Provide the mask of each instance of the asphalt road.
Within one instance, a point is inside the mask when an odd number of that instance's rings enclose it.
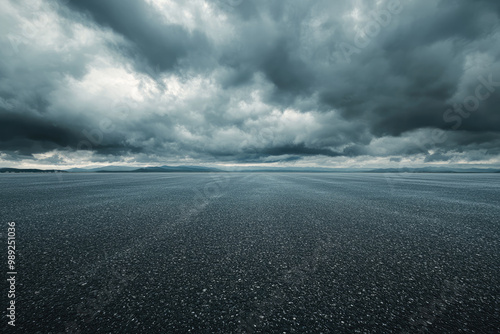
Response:
[[[0,174],[2,231],[2,243],[7,244],[7,221],[16,222],[16,331],[26,333],[457,333],[499,333],[500,326],[500,174],[352,174],[306,173],[176,173],[142,174]],[[2,304],[6,314],[8,285],[3,281]],[[1,259],[7,264],[6,245]],[[5,315],[0,328],[8,328]]]

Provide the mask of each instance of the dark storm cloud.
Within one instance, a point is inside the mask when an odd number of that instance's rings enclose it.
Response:
[[[384,158],[395,163],[406,157],[420,156],[427,162],[489,159],[497,156],[500,137],[500,5],[498,1],[396,1],[302,1],[220,0],[187,2],[69,0],[33,7],[22,1],[4,4],[0,55],[0,152],[27,155],[52,151],[90,151],[112,160],[124,155],[147,161],[161,161],[161,157],[190,158],[200,161],[291,162],[318,156],[328,159]],[[432,134],[435,129],[442,130],[439,138]],[[112,126],[103,128],[102,121],[110,122]]]
[[[443,119],[443,114],[449,107],[449,102],[457,91],[463,76],[466,57],[476,42],[479,46],[481,39],[491,37],[498,19],[493,2],[489,5],[483,3],[476,6],[467,2],[454,3],[442,1],[435,12],[420,10],[415,2],[404,9],[395,29],[388,25],[387,30],[380,33],[381,42],[374,41],[360,53],[352,56],[353,60],[346,68],[339,71],[345,83],[341,89],[325,89],[322,95],[324,102],[340,110],[347,119],[362,119],[369,122],[371,130],[376,136],[389,135],[399,135],[404,132],[425,127],[435,127],[447,130],[452,126]],[[481,116],[482,124],[493,124],[498,115],[493,108],[486,108]],[[498,72],[498,63],[489,68],[485,68],[482,75]],[[492,50],[492,56],[498,58],[498,50]],[[464,128],[472,126],[470,122],[463,122]],[[468,93],[473,94],[475,86]],[[422,4],[429,4],[423,0]],[[480,40],[475,42],[474,37]],[[496,20],[491,19],[492,14]]]
[[[262,150],[262,153],[266,155],[276,156],[283,155],[321,155],[334,157],[343,155],[328,149],[323,149],[306,147],[304,143],[301,144],[289,145],[278,147],[267,148]]]
[[[125,49],[130,57],[137,57],[139,62],[144,59],[147,63],[149,70],[167,71],[172,70],[179,64],[180,59],[186,57],[191,53],[199,53],[206,57],[209,53],[209,43],[203,32],[199,31],[190,32],[181,26],[173,24],[166,24],[158,13],[149,5],[142,1],[130,0],[69,0],[70,7],[85,14],[87,14],[99,24],[105,27],[109,27],[130,41],[133,46]]]
[[[447,161],[450,160],[451,157],[447,155],[440,153],[434,153],[436,154],[428,155],[424,160],[424,162],[434,162],[439,161],[439,162],[443,161]]]
[[[104,140],[104,137],[97,137],[94,132],[82,130],[78,125],[80,121],[76,118],[68,125],[60,125],[40,114],[32,114],[24,112],[8,111],[0,109],[0,151],[11,153],[15,152],[21,155],[29,156],[33,154],[45,152],[56,149],[61,149],[73,151],[80,150],[91,150],[101,154],[107,154],[118,155],[133,152],[135,153],[143,151],[141,147],[136,147],[126,144],[125,140]]]
[[[474,94],[481,83],[477,78],[494,74],[493,82],[500,83],[499,49],[490,44],[498,41],[499,4],[494,1],[415,2],[401,1],[401,14],[393,14],[391,23],[386,27],[379,25],[380,33],[370,41],[369,45],[351,56],[348,63],[338,46],[342,42],[355,45],[355,34],[340,23],[332,7],[319,2],[297,11],[300,4],[292,1],[286,6],[267,7],[258,2],[260,15],[256,21],[270,11],[275,20],[269,29],[270,38],[260,39],[261,43],[252,40],[262,35],[257,30],[254,36],[243,28],[242,35],[248,35],[252,49],[258,51],[237,57],[239,61],[232,69],[240,70],[236,78],[248,78],[248,68],[263,72],[281,97],[275,101],[283,105],[292,105],[295,98],[319,91],[320,101],[319,110],[325,110],[323,104],[338,110],[347,119],[353,122],[364,122],[375,137],[388,136],[399,136],[403,133],[422,128],[435,128],[450,130],[460,122],[460,129],[471,131],[500,131],[499,113],[496,108],[500,94],[492,94],[480,107],[481,112],[466,119],[454,111],[453,115],[445,114],[453,103],[464,103],[462,99]],[[318,26],[317,30],[333,30],[332,36],[323,40],[327,44],[336,41],[336,46],[326,48],[336,54],[336,58],[331,59],[327,66],[320,66],[317,59],[306,59],[299,57],[303,47],[300,30],[304,27],[306,18],[314,13],[315,6],[323,6],[325,10],[330,9],[331,17]],[[456,96],[467,77],[468,64],[475,53],[483,53],[491,56],[491,63],[475,64],[482,67],[468,84],[463,97]],[[360,7],[372,12],[372,18],[388,12],[386,6],[377,9],[369,2],[364,1]],[[348,155],[369,154],[369,149],[355,146],[344,151]],[[462,141],[473,140],[469,133],[462,132]],[[324,45],[311,43],[310,49],[323,49]],[[275,48],[266,47],[270,41]],[[377,23],[373,18],[367,22]],[[347,7],[340,5],[335,9]]]
[[[72,131],[66,128],[60,128],[53,124],[49,121],[39,116],[27,116],[20,113],[7,112],[4,110],[0,112],[0,150],[5,151],[18,151],[22,154],[40,153],[52,149],[69,145],[74,142],[75,136]]]

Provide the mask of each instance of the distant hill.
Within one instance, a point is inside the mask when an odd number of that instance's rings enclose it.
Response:
[[[357,173],[370,171],[367,169],[359,169],[337,168],[333,168],[311,167],[256,167],[258,168],[252,167],[254,168],[244,168],[233,170],[229,170],[236,172],[247,172],[284,173],[282,172],[289,173],[336,173],[334,172],[341,173],[348,173],[353,172]]]
[[[73,168],[65,170],[68,172],[75,173],[101,172],[129,172],[134,171],[138,168],[136,167],[120,166],[104,166],[106,167],[92,168]]]
[[[55,173],[59,172],[68,173],[154,173],[177,172],[254,172],[277,173],[335,173],[500,173],[500,169],[484,168],[459,168],[437,167],[407,168],[391,168],[369,169],[328,168],[314,167],[257,167],[239,168],[224,170],[212,167],[196,166],[168,166],[146,167],[141,168],[124,166],[107,166],[96,168],[73,168],[65,170],[52,170],[5,168],[0,168],[0,173]]]
[[[143,173],[152,172],[222,172],[222,170],[216,168],[197,166],[161,166],[159,167],[147,167],[134,170],[131,172],[139,172]]]
[[[90,172],[128,172],[141,173],[164,172],[258,172],[273,173],[278,172],[295,173],[299,172],[310,173],[330,173],[334,172],[341,173],[495,173],[500,172],[498,169],[478,168],[458,168],[436,167],[410,168],[361,169],[337,168],[307,167],[258,167],[240,168],[225,170],[210,167],[196,166],[159,166],[155,167],[134,168],[120,167],[123,169],[115,170],[105,167],[93,170],[87,170]]]
[[[55,170],[51,170],[31,169],[26,169],[8,168],[0,168],[0,173],[59,173],[63,172],[66,173],[65,171]]]
[[[394,168],[378,169],[374,169],[367,172],[371,173],[499,173],[500,170],[496,169],[486,168],[459,168],[437,167],[425,167],[421,168]]]

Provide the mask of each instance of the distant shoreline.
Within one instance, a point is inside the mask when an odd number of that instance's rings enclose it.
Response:
[[[485,174],[500,173],[500,169],[483,169],[479,168],[465,169],[442,169],[433,167],[421,168],[385,169],[356,170],[313,168],[284,168],[262,169],[230,170],[223,170],[214,168],[194,166],[179,166],[177,167],[164,166],[160,167],[149,167],[125,170],[112,170],[112,166],[108,171],[106,167],[99,169],[87,170],[83,169],[75,170],[58,170],[52,169],[48,170],[34,169],[0,168],[0,173],[8,174],[13,173],[17,174],[24,173],[59,173],[72,174],[105,173],[378,173],[382,174],[389,173],[403,173],[434,174],[442,174],[446,173],[457,174]]]

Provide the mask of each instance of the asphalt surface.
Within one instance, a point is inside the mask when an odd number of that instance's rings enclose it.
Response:
[[[343,174],[313,173],[159,173],[150,174],[0,174],[2,231],[2,244],[7,242],[7,222],[16,221],[16,332],[23,333],[495,333],[500,332],[500,174]],[[2,308],[6,314],[8,285],[3,281]],[[0,330],[12,331],[4,314]],[[6,245],[1,259],[7,264]]]

